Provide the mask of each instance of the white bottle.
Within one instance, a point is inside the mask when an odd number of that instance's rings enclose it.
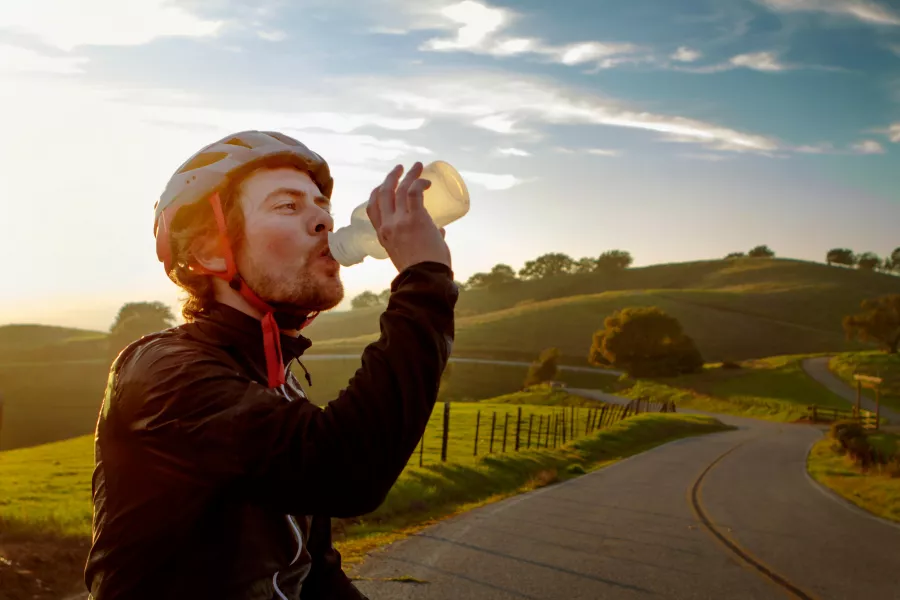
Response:
[[[431,185],[424,193],[424,207],[438,227],[444,227],[465,215],[469,209],[469,196],[466,185],[461,176],[452,166],[443,161],[435,161],[424,167],[421,177],[430,181]],[[388,254],[378,240],[376,232],[366,212],[368,201],[360,205],[352,212],[350,225],[329,233],[328,238],[332,256],[343,266],[350,266],[360,263],[367,255],[377,259],[388,259]]]

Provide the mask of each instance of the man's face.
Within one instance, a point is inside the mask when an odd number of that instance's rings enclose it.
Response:
[[[329,199],[323,195],[308,174],[292,167],[272,169],[261,169],[252,173],[241,183],[240,196],[245,225],[244,239],[235,253],[238,270],[253,290],[265,301],[280,310],[297,313],[328,310],[341,302],[344,293],[339,274],[340,264],[329,254],[327,234],[334,228]]]

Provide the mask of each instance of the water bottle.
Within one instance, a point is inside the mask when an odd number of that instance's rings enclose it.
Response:
[[[431,181],[431,186],[424,193],[424,207],[438,227],[444,227],[465,215],[469,209],[469,196],[466,185],[458,171],[445,161],[435,161],[424,167],[421,178]],[[351,215],[351,224],[329,233],[328,237],[331,254],[342,266],[351,266],[362,262],[367,255],[378,260],[388,258],[388,253],[379,242],[376,231],[367,214],[368,201],[355,208]]]

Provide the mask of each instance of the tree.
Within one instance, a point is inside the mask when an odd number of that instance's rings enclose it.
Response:
[[[546,348],[540,355],[537,361],[530,365],[524,384],[525,387],[553,380],[558,372],[558,363],[560,352],[558,348]]]
[[[746,253],[742,252],[733,252],[726,255],[725,259],[728,260],[738,258],[742,258],[746,257]]]
[[[382,305],[388,305],[391,294],[391,288],[385,289],[377,295],[378,303]]]
[[[900,247],[894,249],[890,256],[891,261],[893,265],[900,265]]]
[[[864,300],[861,304],[862,312],[852,315],[846,316],[843,321],[844,329],[849,340],[858,339],[878,343],[888,354],[896,354],[900,343],[900,294],[895,294]]]
[[[656,307],[633,307],[618,311],[604,320],[604,328],[594,333],[589,360],[596,365],[610,365],[625,370],[631,377],[652,376],[671,376],[699,371],[703,365],[703,360],[693,340],[684,333],[678,320]]]
[[[618,271],[626,269],[633,263],[633,258],[629,252],[620,250],[610,250],[601,254],[597,261],[597,270],[608,272]]]
[[[124,304],[119,310],[111,327],[108,341],[110,354],[116,355],[128,345],[146,335],[170,328],[175,325],[175,318],[170,307],[159,301],[152,302],[133,302]]]
[[[598,268],[597,260],[589,257],[585,257],[578,260],[574,265],[573,272],[578,274],[594,272]]]
[[[526,263],[524,267],[519,271],[519,277],[525,280],[535,280],[544,279],[561,275],[572,273],[575,266],[575,261],[567,255],[562,253],[548,253]]]
[[[518,281],[515,271],[508,265],[500,263],[494,266],[489,273],[480,272],[472,275],[466,283],[467,287],[472,289],[485,288],[490,288]]]
[[[826,260],[829,265],[835,264],[849,266],[853,266],[856,262],[856,257],[851,249],[843,248],[836,248],[829,250],[826,256]]]
[[[748,256],[752,258],[773,258],[776,254],[766,245],[760,245],[755,247],[749,251]]]
[[[881,260],[874,252],[866,252],[858,256],[857,263],[857,267],[861,270],[873,271],[881,265]]]
[[[373,307],[381,305],[382,303],[379,295],[367,290],[358,295],[351,300],[351,305],[352,309],[361,309]]]

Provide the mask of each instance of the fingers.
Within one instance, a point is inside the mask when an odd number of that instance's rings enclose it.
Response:
[[[403,172],[403,165],[396,165],[386,177],[382,185],[376,188],[377,201],[383,221],[393,214],[396,210],[395,192],[399,178]]]
[[[421,174],[424,168],[421,162],[417,161],[408,172],[397,189],[396,194],[396,209],[402,212],[407,212],[409,208],[408,199],[409,191],[412,185],[418,178]]]
[[[406,195],[407,209],[410,212],[415,212],[420,210],[424,211],[424,191],[430,188],[431,184],[430,180],[422,179],[417,179],[411,185]]]
[[[380,229],[383,221],[380,208],[379,206],[377,193],[379,188],[375,188],[371,193],[366,210],[366,212],[376,231]]]
[[[444,228],[442,226],[439,230],[443,239],[446,239],[446,232]]]

